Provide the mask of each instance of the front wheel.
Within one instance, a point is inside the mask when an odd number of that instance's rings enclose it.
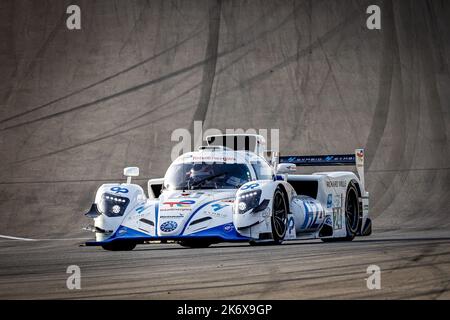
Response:
[[[281,189],[278,187],[275,191],[273,199],[273,205],[271,222],[272,230],[272,236],[275,244],[280,244],[283,240],[286,234],[287,228],[288,213],[288,209],[285,196]]]

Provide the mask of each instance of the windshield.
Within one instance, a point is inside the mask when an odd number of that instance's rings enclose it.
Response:
[[[233,189],[238,188],[245,183],[252,180],[250,171],[247,165],[240,163],[235,163],[231,164],[225,163],[178,163],[170,166],[164,179],[164,188],[170,190],[183,190],[206,189]]]
[[[267,162],[264,161],[259,159],[255,159],[257,160],[252,160],[252,165],[255,172],[258,180],[272,180],[274,174],[272,169]]]

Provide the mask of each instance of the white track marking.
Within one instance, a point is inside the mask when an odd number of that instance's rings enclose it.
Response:
[[[92,240],[92,238],[61,238],[59,239],[49,238],[47,239],[32,239],[35,241],[67,241],[84,240]]]
[[[0,235],[0,239],[1,238],[12,240],[16,240],[29,241],[36,241],[35,239],[25,238],[17,237],[2,235]]]
[[[10,236],[4,235],[0,235],[0,238],[11,240],[28,241],[64,241],[83,240],[88,240],[91,238],[72,238],[54,239],[35,239],[19,237]]]

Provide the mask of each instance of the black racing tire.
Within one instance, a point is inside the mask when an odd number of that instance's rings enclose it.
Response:
[[[345,202],[345,220],[347,235],[346,237],[336,238],[328,238],[320,239],[324,242],[351,241],[354,239],[359,229],[361,220],[360,217],[361,216],[359,203],[358,196],[359,193],[356,185],[354,181],[351,181],[347,188]]]
[[[103,249],[109,251],[131,251],[136,247],[136,243],[132,242],[125,242],[121,241],[119,242],[113,242],[103,245],[102,246]]]
[[[183,241],[179,241],[178,244],[184,247],[191,248],[205,248],[209,247],[212,243],[207,241],[189,240],[181,240]]]
[[[273,244],[281,244],[285,236],[287,231],[288,219],[288,207],[286,198],[283,192],[279,186],[274,192],[273,201],[272,213],[271,222],[272,230]]]
[[[345,212],[347,236],[342,240],[347,241],[352,241],[355,237],[358,231],[360,224],[360,209],[358,197],[358,191],[357,187],[353,181],[351,181],[347,189],[346,196]]]

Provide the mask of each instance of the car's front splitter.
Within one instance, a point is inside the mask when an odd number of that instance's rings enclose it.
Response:
[[[221,225],[186,235],[166,236],[152,236],[142,232],[121,225],[112,236],[102,241],[87,241],[85,246],[101,246],[112,242],[127,241],[131,241],[139,243],[142,243],[146,241],[157,241],[166,240],[179,241],[191,239],[197,239],[212,240],[215,242],[246,242],[252,239],[242,236],[238,233],[232,223]]]

